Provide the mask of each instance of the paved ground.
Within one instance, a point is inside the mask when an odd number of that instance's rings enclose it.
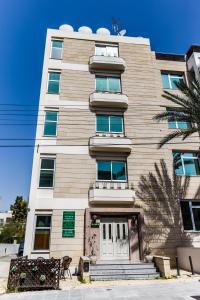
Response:
[[[183,300],[183,299],[187,300],[198,299],[196,296],[200,295],[200,284],[199,280],[186,280],[180,281],[174,280],[166,281],[168,280],[159,281],[158,283],[143,285],[145,284],[139,285],[135,284],[124,286],[115,286],[83,288],[78,288],[62,291],[52,291],[34,292],[30,292],[14,294],[7,294],[0,296],[0,300],[39,300],[37,299],[44,300],[140,300]],[[195,298],[191,297],[194,296]]]

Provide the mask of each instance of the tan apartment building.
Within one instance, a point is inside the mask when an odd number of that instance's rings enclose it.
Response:
[[[177,247],[181,245],[199,246],[200,240],[200,200],[194,200],[194,194],[200,182],[199,155],[199,138],[195,135],[184,142],[177,139],[158,150],[158,144],[161,138],[176,128],[186,128],[187,123],[174,121],[158,123],[152,119],[155,114],[163,111],[167,101],[162,97],[163,89],[177,92],[174,82],[183,78],[187,80],[188,67],[186,62],[190,60],[189,69],[196,67],[194,56],[195,49],[191,48],[187,56],[155,53],[151,48],[149,39],[140,37],[114,36],[106,29],[98,29],[94,35],[89,27],[82,27],[75,33],[70,25],[63,25],[57,30],[48,29],[47,33],[41,89],[33,165],[25,243],[25,254],[32,258],[41,257],[62,257],[67,254],[72,257],[74,266],[78,265],[80,256],[95,254],[99,260],[130,260],[135,262],[144,260],[146,244],[149,245],[153,254],[175,257]],[[171,200],[170,187],[165,187],[165,195],[160,185],[157,190],[157,195],[151,193],[151,189],[142,189],[141,176],[148,176],[150,172],[155,173],[155,162],[160,166],[160,160],[164,160],[171,178],[173,171],[173,161],[175,157],[178,162],[175,167],[175,173],[183,180],[188,175],[190,179],[190,184],[184,199]]]

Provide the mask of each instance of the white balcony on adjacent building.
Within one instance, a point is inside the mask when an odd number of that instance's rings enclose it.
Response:
[[[95,151],[100,152],[104,151],[113,152],[125,152],[130,153],[132,148],[132,140],[126,137],[108,136],[94,136],[96,137],[91,137],[89,141],[89,147],[91,151]]]
[[[135,192],[132,187],[128,187],[130,186],[125,182],[115,182],[97,181],[90,187],[89,192],[89,199],[90,203],[102,203],[107,204],[111,203],[122,204],[127,204],[132,203],[135,199]]]
[[[128,104],[128,99],[127,95],[119,93],[101,92],[95,92],[91,94],[90,95],[90,104],[91,106],[104,107],[114,107],[123,108],[127,108]]]
[[[103,56],[97,55],[95,55],[91,57],[90,58],[89,64],[91,69],[98,70],[124,71],[126,66],[124,59],[123,59],[119,57],[111,56],[107,56],[101,55]]]

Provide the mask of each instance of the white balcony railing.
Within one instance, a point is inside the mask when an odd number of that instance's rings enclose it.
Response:
[[[90,95],[90,104],[91,106],[104,107],[114,107],[123,108],[127,108],[128,104],[128,96],[124,94],[120,93],[102,92],[95,92],[91,94]]]
[[[89,64],[91,69],[102,70],[109,70],[120,71],[124,71],[126,66],[124,59],[120,58],[121,57],[109,56],[103,56],[95,55],[91,57],[90,58]]]
[[[126,137],[106,136],[94,136],[96,137],[91,137],[89,141],[89,147],[91,151],[102,151],[121,152],[125,152],[130,153],[132,148],[132,140]]]

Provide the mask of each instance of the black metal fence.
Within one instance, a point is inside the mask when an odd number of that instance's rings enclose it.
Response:
[[[54,289],[59,289],[60,269],[60,259],[27,259],[19,258],[17,259],[12,259],[10,265],[9,275],[7,288],[10,290],[20,290],[18,291],[27,290],[31,290]]]

